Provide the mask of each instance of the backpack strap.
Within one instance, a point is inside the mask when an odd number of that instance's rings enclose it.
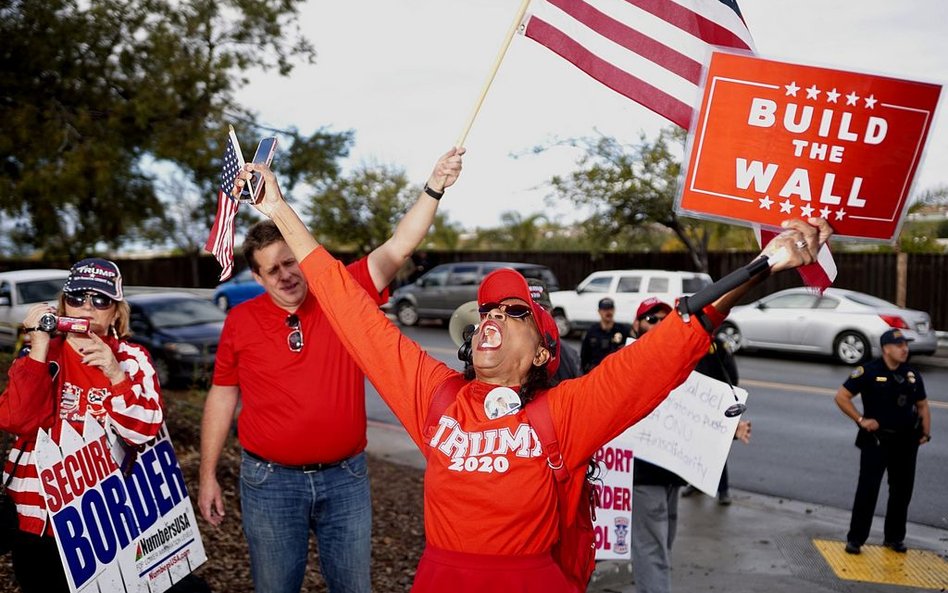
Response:
[[[566,483],[569,479],[569,473],[566,468],[550,412],[549,400],[547,396],[547,391],[542,391],[526,405],[525,409],[530,423],[534,429],[547,456],[547,463],[553,472],[557,482]]]
[[[450,404],[456,400],[458,392],[468,381],[464,378],[463,374],[455,374],[448,377],[438,386],[430,403],[426,417],[425,424],[422,434],[426,446],[434,436],[437,430],[438,422]],[[428,447],[424,449],[427,451]]]

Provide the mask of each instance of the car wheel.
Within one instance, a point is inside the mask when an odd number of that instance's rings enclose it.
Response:
[[[871,353],[871,348],[867,339],[862,334],[852,331],[846,331],[837,336],[834,345],[833,351],[836,358],[844,364],[853,365],[861,363],[869,357]]]
[[[562,310],[555,310],[553,313],[553,317],[560,335],[561,337],[566,338],[569,334],[572,328],[570,323],[565,314]]]
[[[229,310],[229,301],[226,295],[219,295],[215,300],[216,305],[222,310],[225,311]]]
[[[716,336],[724,345],[731,354],[738,352],[741,348],[741,341],[742,337],[739,329],[733,323],[725,322],[719,329]]]
[[[410,302],[402,301],[397,306],[397,310],[396,314],[397,318],[402,325],[409,326],[413,326],[417,324],[419,320],[419,316],[416,309]]]

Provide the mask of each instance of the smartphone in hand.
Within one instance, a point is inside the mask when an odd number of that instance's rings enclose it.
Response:
[[[261,197],[264,185],[261,174],[255,172],[242,191],[239,201],[247,203],[257,203]],[[268,137],[262,139],[259,143],[252,162],[258,164],[270,165],[272,161],[277,145],[277,137]]]

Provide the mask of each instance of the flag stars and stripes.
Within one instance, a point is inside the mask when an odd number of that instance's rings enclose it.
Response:
[[[835,220],[840,221],[838,220],[843,220],[844,216],[846,215],[846,211],[844,209],[840,208],[839,210],[835,212]]]
[[[846,105],[854,106],[858,104],[857,103],[860,97],[854,91],[850,91],[852,92],[846,96]]]
[[[875,99],[874,95],[870,95],[870,96],[865,98],[865,107],[868,109],[874,109],[874,105],[877,103],[877,99]]]
[[[806,98],[809,99],[816,100],[821,92],[814,83],[812,86],[806,89]]]
[[[781,213],[791,213],[795,206],[794,206],[788,197],[785,201],[780,204],[780,209]]]
[[[792,96],[796,97],[798,91],[802,88],[796,85],[795,81],[792,81],[789,85],[785,85],[786,91],[786,96]]]
[[[231,194],[238,174],[241,166],[236,151],[232,142],[227,142],[225,153],[222,164],[220,192],[224,195],[232,199]]]
[[[773,202],[768,195],[763,198],[759,199],[759,208],[762,209],[770,210]]]
[[[826,220],[828,220],[831,214],[831,211],[829,207],[825,207],[821,209],[820,210],[820,217]]]
[[[808,204],[804,204],[801,208],[801,215],[805,218],[811,217],[814,211],[814,208]]]
[[[826,92],[826,99],[828,103],[836,103],[841,93],[837,92],[835,87],[831,90]]]
[[[695,106],[700,103],[699,85],[702,81],[702,67],[713,49],[720,47],[754,51],[752,39],[734,0],[548,0],[532,3],[530,16],[521,34],[546,47],[604,85],[666,118],[686,130],[690,127]]]
[[[231,195],[239,170],[244,163],[234,131],[231,129],[228,136],[221,170],[217,212],[211,228],[210,235],[204,247],[206,251],[212,253],[222,268],[220,279],[222,281],[230,277],[233,270],[234,232],[234,226],[239,203]]]

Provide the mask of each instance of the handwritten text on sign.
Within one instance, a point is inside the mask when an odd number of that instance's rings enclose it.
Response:
[[[941,86],[872,75],[787,63],[717,52],[712,56],[701,108],[691,141],[689,164],[678,205],[679,211],[776,227],[783,219],[817,217],[828,220],[838,236],[892,241],[898,233],[940,94]]]
[[[632,449],[637,457],[673,472],[706,493],[714,496],[740,418],[727,418],[723,412],[735,401],[729,385],[694,371],[684,383],[677,388],[651,413],[611,442],[609,446],[620,446]],[[747,398],[747,392],[735,387],[735,393],[742,404]]]

